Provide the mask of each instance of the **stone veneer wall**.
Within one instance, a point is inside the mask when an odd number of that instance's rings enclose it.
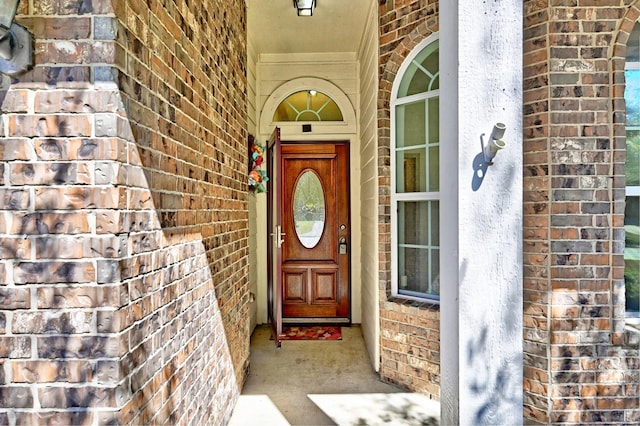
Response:
[[[633,345],[625,333],[624,306],[624,157],[624,43],[639,15],[636,2],[617,0],[525,0],[524,5],[525,16],[524,65],[524,327],[524,388],[525,418],[530,422],[583,424],[596,423],[640,423],[640,362],[636,340]]]
[[[249,352],[249,289],[247,259],[248,222],[246,177],[246,23],[244,2],[208,0],[202,2],[41,0],[21,2],[18,20],[36,35],[36,68],[23,76],[2,79],[0,139],[0,424],[14,424],[55,422],[65,424],[181,424],[192,422],[224,423],[229,417],[246,374]]]
[[[395,1],[389,0],[379,2],[380,48],[379,69],[380,75],[378,113],[378,144],[379,210],[378,221],[380,243],[379,252],[379,271],[381,354],[380,374],[382,378],[411,390],[426,393],[436,400],[440,398],[440,315],[438,306],[391,297],[390,192],[390,103],[392,86],[400,65],[415,46],[431,34],[438,31],[438,2],[433,0]]]

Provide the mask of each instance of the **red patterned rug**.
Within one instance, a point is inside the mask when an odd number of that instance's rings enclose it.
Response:
[[[283,340],[342,340],[341,327],[337,326],[284,326],[281,338]]]

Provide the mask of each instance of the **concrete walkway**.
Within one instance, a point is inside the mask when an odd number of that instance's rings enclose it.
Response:
[[[281,348],[276,348],[274,342],[269,340],[270,332],[266,325],[257,328],[252,337],[250,373],[230,422],[230,426],[275,425],[433,425],[439,424],[440,404],[420,394],[403,393],[401,389],[381,381],[371,366],[364,344],[360,327],[342,327],[343,339],[339,341],[284,341]]]

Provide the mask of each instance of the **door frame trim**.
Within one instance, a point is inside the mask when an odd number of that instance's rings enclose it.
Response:
[[[285,82],[278,87],[269,95],[262,108],[260,116],[260,129],[272,129],[276,126],[280,127],[282,136],[300,132],[302,122],[273,122],[273,116],[274,112],[280,103],[291,94],[300,90],[311,89],[315,89],[331,97],[336,103],[340,109],[343,115],[343,122],[304,122],[311,123],[314,128],[314,138],[319,134],[357,134],[357,123],[355,111],[349,99],[344,92],[336,85],[326,80],[313,77],[302,77]]]
[[[258,123],[256,131],[258,141],[267,141],[276,125],[281,128],[281,140],[296,140],[302,142],[322,140],[326,142],[335,141],[346,141],[349,147],[350,197],[350,207],[352,228],[351,237],[351,322],[357,324],[365,321],[362,298],[365,291],[361,281],[362,276],[361,261],[362,257],[361,242],[361,205],[357,202],[363,189],[360,179],[360,139],[355,111],[353,104],[342,88],[327,80],[311,77],[303,77],[294,79],[277,87],[258,108],[257,117]],[[274,110],[286,95],[281,95],[281,99],[274,100],[278,97],[278,91],[286,88],[292,92],[305,89],[307,83],[318,82],[317,86],[334,99],[343,112],[344,123],[315,122],[312,126],[312,133],[302,133],[301,123],[272,123]],[[268,323],[267,304],[267,264],[266,246],[269,241],[266,220],[266,195],[256,194],[256,236],[259,246],[256,262],[257,288],[256,298],[257,308],[257,323]],[[366,320],[376,322],[379,316],[372,317],[369,312]],[[378,283],[371,283],[377,287]]]

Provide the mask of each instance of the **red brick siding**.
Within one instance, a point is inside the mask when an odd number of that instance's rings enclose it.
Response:
[[[621,114],[622,87],[614,76],[620,69],[620,53],[614,53],[615,40],[628,8],[622,0],[586,2],[525,1],[524,114],[524,365],[525,419],[542,423],[636,423],[640,417],[638,393],[638,350],[625,346],[623,299],[621,293],[623,286],[624,126],[615,117]]]
[[[380,238],[379,255],[381,335],[380,345],[381,351],[380,373],[382,378],[414,391],[428,393],[433,399],[440,399],[439,307],[391,297],[391,290],[390,177],[390,106],[392,84],[402,63],[414,47],[431,34],[438,31],[437,1],[392,1],[380,2],[379,11],[380,33],[380,70],[378,122],[379,218],[379,234]]]
[[[380,374],[385,380],[399,385],[413,391],[425,393],[435,399],[439,399],[440,391],[440,330],[439,311],[428,306],[405,300],[391,298],[381,304],[381,361]]]
[[[244,4],[214,0],[188,6],[162,5],[156,2],[45,0],[21,3],[19,21],[31,29],[36,39],[36,69],[14,80],[3,79],[0,160],[0,293],[4,302],[0,314],[3,380],[0,386],[0,422],[37,423],[56,421],[66,424],[110,423],[183,423],[205,418],[212,423],[222,423],[229,416],[248,365],[249,332],[247,246],[245,43],[246,26]]]
[[[548,29],[549,12],[545,2],[524,2],[524,68],[523,72],[524,106],[523,129],[524,133],[523,156],[523,213],[523,234],[524,288],[523,292],[524,326],[524,403],[525,417],[543,420],[548,416],[550,382],[548,353],[550,308],[548,299],[549,289],[548,271],[549,267],[550,207],[548,193],[550,184],[549,171],[549,100]],[[563,213],[555,210],[555,214]]]
[[[135,32],[132,28],[120,28],[118,40],[126,54],[126,65],[120,62],[119,84],[124,93],[123,99],[131,118],[131,126],[161,225],[169,242],[178,243],[186,239],[198,239],[203,243],[210,269],[239,385],[243,381],[245,365],[248,361],[249,318],[248,251],[247,160],[245,42],[246,24],[244,4],[216,0],[206,3],[192,3],[189,10],[183,5],[181,10],[148,9],[137,2],[126,3],[131,8],[126,15],[123,10],[120,25],[124,25],[126,16],[137,15],[140,21]]]

